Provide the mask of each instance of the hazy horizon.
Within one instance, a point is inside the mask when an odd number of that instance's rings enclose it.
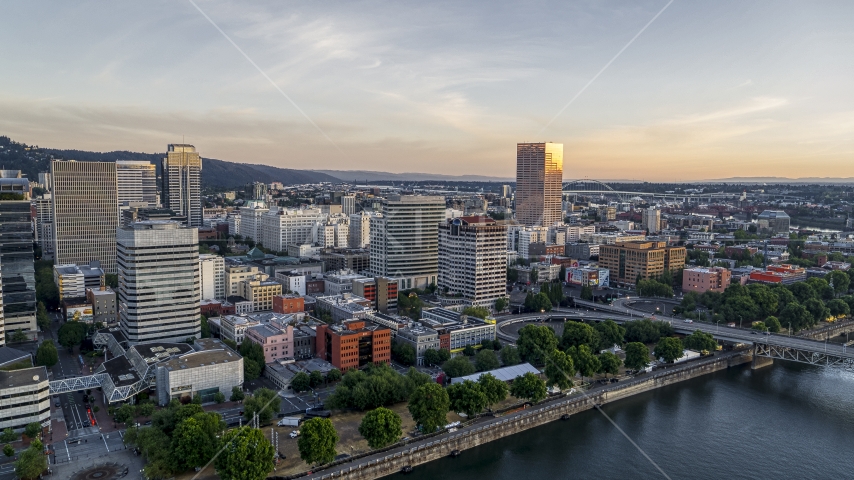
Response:
[[[854,97],[849,92],[854,36],[846,21],[854,16],[854,4],[843,2],[765,4],[729,1],[708,3],[655,1],[625,2],[530,2],[509,4],[444,2],[425,4],[369,2],[234,5],[219,1],[192,0],[276,84],[275,88],[189,1],[130,4],[25,2],[8,4],[0,21],[0,56],[5,68],[0,80],[0,133],[21,142],[59,149],[156,152],[182,140],[195,145],[203,157],[308,170],[358,170],[514,177],[516,142],[551,141],[564,144],[564,177],[669,182],[745,177],[854,177],[854,137]]]

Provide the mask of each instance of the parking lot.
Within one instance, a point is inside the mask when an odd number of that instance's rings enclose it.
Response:
[[[302,412],[311,407],[317,406],[323,403],[327,397],[331,394],[333,390],[327,389],[316,391],[316,395],[311,392],[305,392],[299,395],[287,394],[280,390],[279,395],[281,399],[280,406],[280,413],[287,415],[288,414]]]

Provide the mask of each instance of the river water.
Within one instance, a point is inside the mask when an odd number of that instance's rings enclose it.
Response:
[[[603,414],[591,410],[463,452],[460,457],[444,459],[418,466],[407,477],[412,480],[457,480],[481,478],[493,480],[562,479],[648,479],[661,478],[682,479],[708,478],[739,479],[854,479],[854,373],[777,361],[774,366],[754,371],[744,366],[718,372],[605,405],[602,410],[663,470],[664,475],[630,443]]]

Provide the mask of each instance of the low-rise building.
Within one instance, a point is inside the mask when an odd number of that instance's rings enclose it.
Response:
[[[54,266],[54,280],[58,288],[60,301],[70,298],[84,298],[86,295],[86,289],[99,289],[105,285],[105,275],[104,270],[100,268],[100,262],[96,261],[92,261],[89,265],[77,265],[71,264]]]
[[[383,277],[368,278],[354,279],[352,283],[353,289],[353,294],[367,299],[372,302],[372,307],[377,311],[383,313],[396,312],[398,300],[398,283],[395,279]]]
[[[194,351],[179,356],[158,364],[156,368],[156,384],[158,403],[164,406],[174,399],[184,402],[190,401],[196,394],[200,395],[203,403],[213,403],[216,393],[222,393],[228,399],[234,386],[242,387],[244,377],[243,358],[218,339],[198,339],[193,347]]]
[[[292,294],[287,294],[283,295],[278,295],[273,297],[273,312],[286,314],[304,312],[305,310],[305,301],[303,296]]]
[[[609,270],[603,268],[585,267],[574,267],[566,269],[566,277],[564,281],[572,284],[599,288],[609,286]]]
[[[353,288],[353,281],[357,279],[363,279],[368,278],[363,275],[357,274],[350,271],[340,271],[342,272],[329,273],[324,276],[324,281],[325,287],[323,292],[327,295],[340,295],[344,293],[352,292]]]
[[[4,430],[8,428],[20,433],[29,423],[39,423],[43,428],[50,425],[50,404],[49,381],[48,373],[45,367],[41,366],[8,371],[0,371],[0,429]],[[3,347],[3,349],[15,350],[8,347]]]
[[[330,314],[332,323],[339,323],[345,320],[365,318],[366,315],[373,312],[372,303],[370,300],[349,293],[345,293],[340,295],[315,297],[316,299],[315,311],[320,315],[324,313]]]
[[[351,320],[339,325],[321,325],[317,327],[317,338],[316,343],[318,356],[322,359],[327,361],[343,372],[353,368],[360,368],[372,363],[389,363],[391,358],[391,330],[385,327],[374,325],[367,325],[363,320]]]
[[[220,318],[220,334],[222,338],[232,341],[239,345],[245,340],[246,329],[259,324],[259,322],[249,317],[245,314],[238,314],[236,315],[225,315]]]
[[[245,334],[245,340],[260,345],[264,351],[265,363],[271,363],[281,359],[294,357],[294,327],[291,325],[284,325],[277,322],[256,325],[247,328]]]
[[[571,258],[575,258],[584,260],[588,260],[593,256],[599,256],[599,244],[581,243],[567,243],[565,246],[565,255]]]
[[[238,294],[252,303],[252,312],[273,311],[273,297],[282,294],[282,284],[270,278],[267,274],[258,273],[252,277],[244,279],[238,283]]]
[[[87,300],[92,307],[93,323],[100,323],[104,325],[111,326],[118,322],[118,312],[116,291],[105,287],[97,289],[87,289],[86,294]]]
[[[711,267],[709,268],[688,268],[683,271],[683,279],[682,288],[684,292],[691,291],[699,293],[703,293],[707,291],[719,292],[723,292],[731,282],[731,272],[725,268],[719,267]]]
[[[420,366],[424,366],[424,352],[428,349],[439,350],[440,346],[438,331],[419,325],[412,325],[398,330],[394,341],[412,346],[416,353],[416,364]]]
[[[484,340],[495,340],[496,336],[495,324],[485,322],[475,317],[468,316],[445,308],[424,308],[422,312],[421,323],[426,326],[438,332],[440,348],[455,352],[462,351],[466,346],[479,344]]]

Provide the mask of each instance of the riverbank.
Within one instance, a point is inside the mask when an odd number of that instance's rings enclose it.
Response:
[[[530,408],[499,417],[483,417],[456,432],[449,432],[389,448],[377,453],[334,463],[318,472],[311,472],[285,477],[275,476],[270,478],[282,480],[304,477],[316,479],[342,478],[364,480],[374,479],[399,472],[406,467],[413,467],[451,455],[455,451],[459,452],[558,420],[564,417],[638,394],[735,366],[750,362],[753,356],[748,349],[721,354],[680,366],[675,366],[650,374],[645,374],[628,381],[609,385],[585,394],[577,394],[570,397],[554,397]]]

